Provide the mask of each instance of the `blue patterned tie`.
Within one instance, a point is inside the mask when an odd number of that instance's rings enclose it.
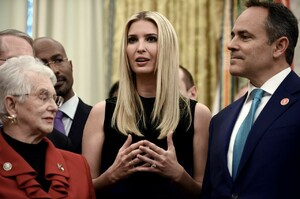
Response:
[[[58,110],[55,117],[54,124],[54,128],[61,132],[61,133],[66,134],[62,120],[63,116],[64,113],[62,111]]]
[[[262,89],[254,89],[250,94],[253,100],[249,111],[246,117],[241,125],[239,129],[234,143],[233,153],[233,157],[232,176],[233,180],[235,180],[240,161],[244,147],[246,141],[251,128],[254,120],[254,116],[257,108],[260,102],[264,92]]]

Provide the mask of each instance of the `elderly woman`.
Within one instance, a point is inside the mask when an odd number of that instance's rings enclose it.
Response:
[[[52,70],[30,56],[21,56],[23,57],[12,58],[6,61],[0,68],[0,121],[3,125],[0,130],[0,198],[84,198],[86,199],[95,198],[95,195],[88,165],[85,159],[80,155],[57,149],[45,136],[52,132],[55,115],[59,105],[62,103],[62,97],[56,96],[54,85],[56,82],[56,78]]]

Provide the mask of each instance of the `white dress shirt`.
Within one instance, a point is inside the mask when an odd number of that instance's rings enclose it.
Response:
[[[262,89],[265,91],[260,103],[255,113],[254,120],[254,122],[269,100],[281,83],[291,71],[291,67],[288,67],[271,78],[260,87]],[[249,83],[248,86],[248,94],[243,106],[237,119],[231,135],[228,152],[227,153],[227,163],[230,175],[232,175],[232,169],[233,151],[234,143],[238,130],[249,111],[251,106],[252,101],[249,97],[249,93],[257,87],[255,87]]]
[[[62,106],[58,108],[63,112],[64,112],[64,117],[62,119],[63,124],[64,124],[66,134],[68,137],[72,123],[72,122],[74,118],[79,101],[79,99],[77,95],[75,93],[75,95],[68,100],[69,101],[64,102]]]

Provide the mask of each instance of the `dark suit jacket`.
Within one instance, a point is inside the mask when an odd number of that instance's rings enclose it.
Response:
[[[46,138],[43,140],[48,143],[45,160],[45,178],[52,183],[51,184],[48,192],[45,192],[40,185],[35,179],[37,174],[35,170],[8,144],[0,132],[0,163],[1,167],[0,172],[0,198],[14,199],[37,198],[62,198],[95,199],[95,194],[88,164],[86,160],[83,156],[70,152],[58,149]],[[11,167],[1,168],[5,164],[11,164]]]
[[[70,130],[68,137],[69,137],[72,143],[72,145],[74,148],[74,152],[80,154],[81,154],[82,146],[82,139],[84,127],[90,112],[92,108],[92,106],[85,104],[79,97],[79,101],[75,114]]]
[[[54,144],[57,148],[66,150],[81,154],[82,146],[82,139],[84,127],[87,119],[92,108],[92,106],[85,104],[79,97],[79,101],[74,117],[68,136],[65,135],[58,131],[58,130],[54,129],[52,133],[47,136]]]
[[[300,78],[292,71],[279,86],[262,111],[253,125],[245,145],[236,179],[234,183],[229,173],[227,165],[227,153],[230,139],[233,128],[244,101],[246,99],[246,95],[230,105],[212,118],[210,126],[209,151],[203,186],[202,199],[209,199],[235,198],[244,199],[291,199],[300,197],[300,95]],[[289,103],[285,105],[281,105],[281,100],[285,98],[289,99]]]
[[[49,138],[57,148],[74,152],[74,148],[72,144],[70,139],[68,137],[57,130],[56,129],[52,129],[54,130],[49,134],[47,136],[48,140]]]

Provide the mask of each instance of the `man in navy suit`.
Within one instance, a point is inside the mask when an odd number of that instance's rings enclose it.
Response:
[[[33,45],[35,56],[45,63],[49,67],[53,70],[57,78],[57,83],[55,86],[56,93],[64,98],[64,103],[59,109],[64,114],[62,121],[63,121],[65,133],[70,139],[74,148],[74,152],[81,154],[82,135],[85,124],[91,110],[92,106],[85,103],[76,95],[73,89],[73,65],[71,60],[69,60],[62,44],[52,38],[44,37],[39,38],[35,39]]]
[[[238,17],[232,30],[232,38],[227,48],[231,51],[230,70],[231,75],[247,78],[249,81],[247,94],[231,104],[216,115],[211,119],[208,157],[202,191],[202,199],[220,199],[224,198],[255,199],[292,199],[300,197],[300,121],[298,117],[300,113],[300,79],[290,67],[292,63],[299,33],[297,20],[290,10],[280,4],[266,2],[250,1],[246,3],[247,9]],[[241,125],[248,112],[253,101],[249,94],[253,90],[258,88],[264,91],[261,101],[255,113],[254,121],[241,151],[241,157],[237,169],[233,169],[236,147],[235,140]],[[233,171],[235,175],[232,179]]]

